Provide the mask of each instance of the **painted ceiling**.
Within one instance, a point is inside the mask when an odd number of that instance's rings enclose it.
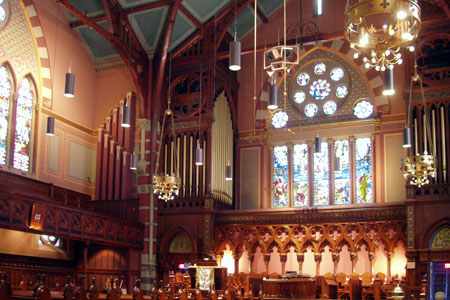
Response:
[[[118,2],[127,15],[128,20],[145,51],[150,53],[156,50],[162,38],[164,25],[169,14],[169,1],[159,0],[118,0]],[[169,51],[174,49],[185,41],[205,24],[232,4],[233,0],[185,0],[180,3],[183,8],[178,10],[172,34]],[[69,18],[73,23],[75,30],[79,33],[87,48],[94,60],[99,61],[119,56],[106,39],[94,30],[90,29],[87,25],[83,25],[73,16],[69,14]],[[105,11],[101,0],[68,0],[75,8],[92,18],[104,16]],[[253,30],[254,15],[253,6],[249,5],[237,17],[237,35],[240,40]],[[283,0],[258,0],[258,6],[262,14],[267,18],[283,5]],[[97,23],[104,28],[108,28],[106,19]],[[230,35],[234,35],[234,23],[229,30]],[[263,22],[258,15],[258,23]]]

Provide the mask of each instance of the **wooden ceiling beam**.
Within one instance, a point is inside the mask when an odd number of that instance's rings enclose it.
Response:
[[[111,13],[110,4],[108,1],[109,0],[102,0],[102,2],[104,9],[107,21],[108,21],[108,25],[109,31],[113,34],[117,33],[116,32],[112,15]]]
[[[450,19],[450,11],[449,4],[447,4],[447,1],[443,0],[437,0],[437,4],[443,9],[447,17]]]
[[[263,22],[263,23],[267,24],[269,21],[268,19],[264,14],[260,8],[260,6],[258,6],[257,9],[257,13],[259,17],[260,17]],[[253,8],[254,10],[255,5],[254,1],[251,5]]]
[[[197,28],[200,28],[202,25],[185,7],[181,5],[180,8],[180,9],[188,18],[192,23],[194,23]]]

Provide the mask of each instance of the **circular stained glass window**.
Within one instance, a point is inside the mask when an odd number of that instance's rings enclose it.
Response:
[[[9,1],[0,0],[0,29],[1,29],[6,26],[7,23],[9,19],[10,14]]]
[[[320,79],[318,80],[313,82],[310,88],[310,93],[313,98],[317,100],[322,100],[329,95],[330,89],[330,84],[325,80]]]
[[[6,12],[3,7],[0,7],[0,21],[4,21],[6,18]]]
[[[309,117],[312,117],[316,115],[318,111],[318,106],[316,104],[312,103],[311,103],[307,105],[306,104],[305,111],[305,115]]]
[[[275,113],[272,118],[272,125],[276,128],[280,128],[284,127],[287,123],[288,120],[288,116],[286,112],[283,111],[279,111]]]
[[[330,73],[330,77],[333,81],[337,81],[341,80],[344,76],[344,70],[342,68],[338,67],[336,68],[334,68]]]
[[[326,65],[323,63],[319,63],[314,66],[314,73],[317,75],[323,75],[325,73],[326,69]]]
[[[337,111],[337,106],[335,102],[330,100],[330,101],[325,102],[325,104],[323,106],[323,110],[325,114],[330,115]]]
[[[373,112],[373,107],[372,103],[366,100],[361,100],[363,101],[359,101],[354,107],[354,114],[357,118],[362,119],[369,117]]]
[[[294,102],[299,104],[303,102],[304,102],[305,98],[306,98],[306,94],[302,91],[298,91],[294,96]]]
[[[348,94],[348,88],[344,85],[340,85],[338,86],[337,87],[335,93],[336,97],[341,99],[346,97]]]
[[[310,77],[308,73],[302,73],[298,75],[297,80],[297,84],[301,86],[304,86],[308,84],[310,80]]]

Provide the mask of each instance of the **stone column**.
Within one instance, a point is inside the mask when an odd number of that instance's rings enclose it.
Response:
[[[338,272],[338,265],[340,257],[339,258],[339,253],[332,253],[332,258],[334,265],[334,274],[335,276]]]
[[[369,257],[370,267],[370,271],[372,275],[374,275],[373,272],[374,274],[373,269],[373,261],[375,257],[375,253],[373,252],[369,252]]]
[[[282,274],[285,274],[286,266],[285,267],[287,260],[287,254],[282,254],[281,256],[280,254],[280,259],[282,266]]]
[[[356,267],[357,257],[357,253],[355,252],[351,252],[350,255],[352,263],[352,271],[353,273],[356,272]]]
[[[250,265],[250,273],[254,272],[253,271],[253,267],[254,255],[253,253],[249,255]]]
[[[322,257],[321,253],[316,253],[315,252],[314,257],[316,264],[316,276],[320,275],[320,265],[322,258]]]
[[[299,272],[302,273],[302,267],[304,260],[304,255],[302,252],[301,254],[297,254],[297,259],[299,266]]]
[[[268,273],[268,266],[270,259],[270,254],[264,254],[264,260],[265,268],[265,272]]]

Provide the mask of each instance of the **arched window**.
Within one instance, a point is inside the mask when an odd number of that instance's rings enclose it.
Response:
[[[36,97],[35,87],[30,77],[25,77],[21,80],[13,102],[13,93],[15,86],[10,70],[6,65],[0,66],[0,165],[4,165],[16,169],[27,172],[31,171],[32,142],[33,132],[34,104]]]
[[[14,85],[12,81],[12,77],[9,69],[5,66],[1,66],[0,69],[0,164],[4,166],[7,162],[7,157],[9,144],[8,140],[9,126],[9,122],[11,113],[11,102],[13,89]]]

